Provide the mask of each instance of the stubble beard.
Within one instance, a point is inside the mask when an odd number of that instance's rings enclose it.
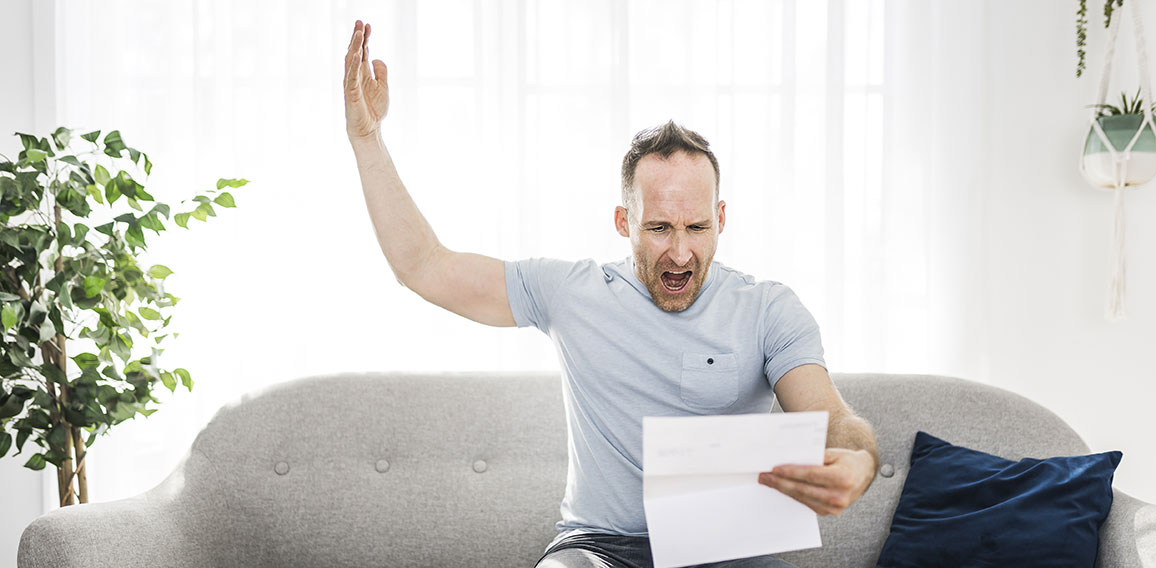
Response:
[[[668,312],[680,312],[685,310],[693,304],[705,281],[708,269],[703,269],[696,258],[686,266],[680,267],[672,265],[666,266],[657,265],[640,253],[636,253],[634,260],[636,268],[636,274],[648,290],[652,299],[658,308]],[[666,290],[661,277],[664,272],[669,271],[681,272],[687,270],[692,272],[690,280],[682,291],[677,294],[672,294]]]

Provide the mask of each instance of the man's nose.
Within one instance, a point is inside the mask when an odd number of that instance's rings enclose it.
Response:
[[[690,248],[690,240],[687,235],[676,232],[673,238],[671,253],[672,260],[679,266],[685,266],[690,260],[692,256],[692,252]]]

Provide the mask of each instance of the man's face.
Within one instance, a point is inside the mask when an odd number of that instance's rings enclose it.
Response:
[[[689,154],[679,151],[664,159],[655,154],[645,156],[638,162],[635,174],[635,197],[631,212],[621,206],[616,208],[615,221],[618,232],[631,240],[636,275],[648,289],[653,300],[660,309],[672,312],[684,311],[694,302],[707,276],[717,245],[718,235],[725,225],[725,202],[715,203],[715,174],[709,159],[701,153]]]

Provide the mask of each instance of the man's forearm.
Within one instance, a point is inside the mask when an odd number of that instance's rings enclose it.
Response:
[[[441,246],[432,228],[419,210],[404,186],[381,137],[377,134],[371,137],[350,139],[357,163],[365,199],[379,245],[396,277],[405,285],[413,288],[412,283],[420,271],[437,252]]]
[[[868,422],[852,412],[844,412],[832,416],[828,426],[828,432],[827,447],[842,448],[854,450],[866,450],[872,457],[877,471],[880,463],[875,437],[872,428]]]

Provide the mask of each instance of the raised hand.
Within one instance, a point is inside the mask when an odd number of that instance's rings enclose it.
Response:
[[[359,20],[355,23],[354,30],[345,60],[344,91],[347,133],[351,140],[376,137],[382,120],[387,114],[389,103],[386,65],[380,60],[373,60],[371,69],[368,57],[367,43],[371,32],[371,26]]]

